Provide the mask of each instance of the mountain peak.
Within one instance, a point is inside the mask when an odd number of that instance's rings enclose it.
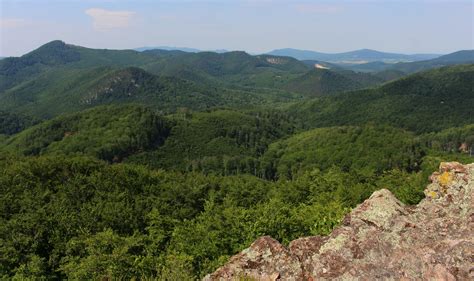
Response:
[[[37,49],[21,57],[22,58],[26,58],[33,62],[38,63],[49,65],[54,65],[63,64],[79,60],[80,56],[79,52],[71,45],[66,44],[64,41],[59,40],[55,40],[45,44],[41,46]]]

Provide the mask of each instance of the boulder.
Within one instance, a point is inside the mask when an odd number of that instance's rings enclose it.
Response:
[[[384,189],[374,192],[371,197],[358,206],[346,216],[342,224],[326,237],[316,236],[302,238],[292,241],[287,248],[267,235],[257,240],[247,249],[231,258],[228,263],[206,277],[205,280],[238,280],[244,278],[255,280],[372,280],[376,279],[391,280],[474,280],[474,164],[464,165],[454,162],[440,164],[440,169],[430,177],[431,183],[425,190],[426,197],[417,206],[406,206],[396,199],[390,191]]]

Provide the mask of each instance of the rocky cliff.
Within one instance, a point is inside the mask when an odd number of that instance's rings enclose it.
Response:
[[[231,258],[228,263],[212,274],[206,276],[203,280],[334,280],[371,280],[375,279],[392,280],[474,280],[474,164],[464,165],[455,162],[441,163],[440,170],[430,177],[431,183],[425,191],[426,197],[416,206],[406,206],[395,198],[388,190],[377,191],[345,217],[343,224],[326,237],[317,236],[301,238],[293,241],[286,247],[270,237],[261,237],[248,248]]]

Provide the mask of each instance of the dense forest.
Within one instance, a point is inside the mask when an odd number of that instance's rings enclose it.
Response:
[[[196,280],[213,271],[260,236],[269,235],[285,244],[301,236],[328,234],[350,210],[380,188],[389,188],[403,203],[416,204],[424,197],[423,190],[431,173],[444,161],[472,162],[474,154],[474,66],[467,64],[436,68],[416,73],[389,82],[381,77],[387,73],[368,74],[342,69],[312,69],[309,64],[288,57],[252,56],[242,52],[219,54],[210,52],[196,53],[156,50],[142,52],[87,49],[54,41],[20,58],[8,58],[0,61],[0,212],[0,279],[33,280],[111,280],[119,279]]]

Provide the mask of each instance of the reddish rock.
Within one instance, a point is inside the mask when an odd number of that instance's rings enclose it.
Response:
[[[379,280],[474,280],[474,164],[466,165],[452,162],[440,164],[440,173],[434,173],[431,177],[432,182],[425,191],[427,197],[416,206],[405,206],[387,190],[378,191],[347,215],[342,225],[338,227],[327,237],[318,236],[301,238],[291,242],[288,249],[270,237],[263,237],[254,242],[250,247],[230,259],[228,263],[212,274],[206,276],[205,280],[235,280],[245,276],[260,280]]]
[[[291,254],[289,250],[283,246],[276,240],[268,236],[264,236],[253,242],[251,246],[237,255],[231,257],[227,265],[221,268],[218,275],[206,276],[204,280],[231,280],[244,276],[253,278],[257,280],[275,280],[279,279],[286,280],[301,280],[303,277],[303,272],[297,256]]]
[[[440,165],[440,172],[449,172],[462,173],[466,173],[466,167],[463,165],[457,162],[442,162]]]

